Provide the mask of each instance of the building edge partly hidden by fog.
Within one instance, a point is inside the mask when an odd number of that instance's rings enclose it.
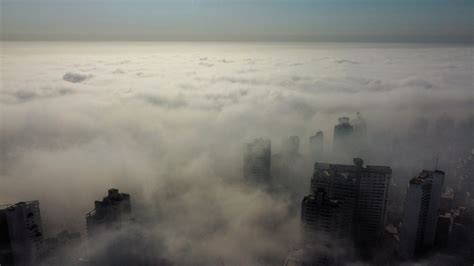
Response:
[[[87,234],[89,238],[92,238],[104,228],[116,227],[120,227],[121,223],[127,220],[131,217],[131,206],[130,195],[125,193],[119,193],[118,189],[113,188],[108,190],[108,195],[104,197],[102,201],[95,201],[95,208],[86,214],[86,218]]]
[[[44,240],[42,224],[39,205],[39,201],[28,201],[15,204],[4,205],[0,206],[0,265],[13,265],[17,266],[32,265],[37,265],[39,261],[46,251]]]
[[[314,171],[311,181],[310,193],[316,195],[321,188],[327,191],[328,197],[342,202],[341,210],[342,214],[341,229],[351,235],[357,247],[361,248],[377,246],[383,236],[386,218],[389,187],[392,171],[390,167],[386,166],[363,166],[363,160],[359,158],[353,158],[354,165],[333,164],[315,162]]]
[[[309,156],[311,161],[319,161],[323,159],[324,151],[324,134],[322,131],[318,131],[315,135],[311,136],[310,136],[309,140],[310,148]]]
[[[88,241],[88,249],[90,265],[117,265],[117,263],[126,263],[129,258],[126,251],[130,248],[130,244],[120,239],[122,233],[121,230],[131,217],[132,210],[131,206],[130,195],[125,193],[119,193],[118,189],[112,188],[108,190],[108,195],[101,201],[95,201],[95,208],[86,214],[86,225]]]
[[[301,224],[303,244],[303,260],[310,265],[337,265],[339,260],[338,255],[334,250],[339,243],[336,241],[343,237],[344,231],[343,222],[342,201],[333,198],[329,198],[324,188],[319,188],[316,192],[303,198],[301,206]]]
[[[249,183],[253,183],[263,185],[268,185],[271,181],[271,142],[269,139],[261,138],[256,138],[253,142],[245,144],[245,149],[243,159],[243,174],[245,181]]]
[[[400,240],[400,252],[403,258],[411,258],[415,255],[420,253],[425,249],[431,248],[434,244],[436,233],[436,228],[438,220],[440,203],[445,173],[436,169],[435,171],[423,170],[419,175],[411,179],[408,185],[404,207],[404,212],[401,229]]]
[[[350,122],[350,117],[339,117],[338,120],[338,124],[334,126],[333,145],[333,158],[345,162],[352,158],[353,152],[353,133],[354,129]]]
[[[341,225],[342,215],[341,207],[342,205],[342,201],[333,198],[329,198],[324,188],[318,188],[315,194],[311,194],[303,198],[301,209],[301,223],[303,232],[303,240],[305,245],[318,244],[318,235],[323,234],[327,234],[337,238],[343,234]]]
[[[358,111],[354,119],[344,116],[338,118],[338,123],[334,127],[332,159],[337,162],[346,163],[350,162],[353,157],[362,157],[364,158],[369,156],[368,133],[367,123]]]

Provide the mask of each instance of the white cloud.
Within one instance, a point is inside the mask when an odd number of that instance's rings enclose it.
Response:
[[[242,144],[249,139],[263,135],[271,137],[276,151],[281,138],[290,135],[300,135],[304,152],[308,136],[323,128],[330,148],[332,128],[338,117],[360,111],[368,120],[371,131],[381,135],[377,142],[382,152],[388,152],[384,141],[395,134],[406,141],[410,123],[420,115],[434,121],[439,114],[446,113],[458,122],[473,116],[472,78],[472,48],[374,48],[360,49],[305,46],[282,46],[214,45],[190,47],[159,44],[155,47],[111,45],[110,49],[100,53],[88,52],[79,44],[71,51],[81,51],[80,55],[61,53],[17,54],[13,49],[2,54],[1,125],[0,144],[2,164],[0,170],[0,203],[40,199],[44,219],[52,225],[69,224],[76,228],[83,228],[83,214],[112,186],[132,194],[132,200],[153,209],[158,221],[155,231],[160,234],[173,260],[185,253],[184,260],[200,256],[219,257],[232,264],[248,264],[263,256],[280,255],[297,240],[289,233],[298,231],[298,218],[287,213],[288,201],[284,198],[274,198],[260,191],[235,185],[241,178]],[[271,233],[259,221],[268,218],[279,222]],[[186,251],[189,245],[194,247],[193,254]],[[75,83],[66,88],[64,80]],[[418,143],[409,142],[415,150]]]

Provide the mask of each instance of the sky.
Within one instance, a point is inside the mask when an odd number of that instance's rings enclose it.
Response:
[[[156,1],[144,0],[87,0],[83,1],[61,0],[1,0],[1,40],[36,40],[47,41],[51,40],[74,41],[296,41],[398,42],[473,42],[474,8],[474,1],[468,0],[276,0],[160,0]]]

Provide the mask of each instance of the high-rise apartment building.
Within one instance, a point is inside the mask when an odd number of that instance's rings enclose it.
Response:
[[[46,247],[44,241],[40,210],[38,201],[31,201],[27,202],[20,202],[16,204],[12,204],[0,206],[0,265],[12,265],[19,266],[34,265],[38,264],[41,257],[46,251]]]
[[[322,131],[318,131],[315,135],[310,137],[309,139],[310,145],[310,160],[313,162],[324,159],[323,158],[324,152],[324,135]]]
[[[333,147],[333,157],[339,160],[346,161],[353,157],[353,146],[354,145],[353,132],[354,131],[353,127],[350,123],[350,117],[340,117],[338,120],[338,124],[334,126]]]
[[[404,213],[401,230],[400,241],[400,251],[403,257],[412,257],[417,253],[421,251],[425,248],[431,247],[434,243],[436,233],[436,229],[439,213],[440,201],[445,172],[437,170],[433,171],[423,170],[418,176],[411,179],[408,186],[404,208]]]
[[[341,227],[342,217],[342,202],[328,197],[327,193],[324,188],[319,188],[315,193],[304,197],[301,210],[301,221],[303,233],[303,238],[305,243],[313,244],[317,244],[320,236],[323,234],[330,236],[339,237],[342,233]]]
[[[271,141],[267,139],[260,138],[253,140],[253,142],[246,144],[244,153],[243,172],[244,177],[247,182],[253,182],[257,183],[264,184],[269,182],[271,177]]]
[[[88,237],[90,238],[95,236],[98,233],[105,229],[110,229],[116,227],[120,227],[121,223],[128,220],[131,214],[131,208],[130,195],[125,193],[119,193],[118,189],[113,188],[108,190],[108,195],[104,197],[102,201],[95,201],[95,208],[91,211],[86,214],[86,221]]]
[[[334,246],[334,242],[340,239],[344,236],[344,230],[342,222],[343,218],[342,205],[341,201],[329,197],[324,188],[319,188],[315,193],[304,197],[301,210],[301,220],[303,245],[303,257],[308,265],[337,265],[337,253],[331,251]]]
[[[315,163],[313,176],[311,180],[311,193],[315,193],[321,188],[326,190],[330,198],[336,199],[342,202],[341,213],[342,211],[342,227],[345,232],[352,234],[357,244],[368,245],[376,244],[383,234],[385,224],[389,185],[392,171],[390,167],[386,166],[364,166],[362,159],[354,158],[354,165]]]
[[[86,214],[86,221],[88,241],[88,249],[91,263],[94,265],[140,265],[131,262],[134,256],[130,256],[130,250],[135,250],[137,243],[129,240],[123,232],[124,227],[130,221],[131,215],[131,208],[130,195],[125,193],[119,193],[118,189],[108,189],[108,195],[101,201],[95,201],[95,209]]]

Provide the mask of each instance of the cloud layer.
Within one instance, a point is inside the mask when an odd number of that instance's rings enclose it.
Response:
[[[386,139],[404,141],[419,133],[414,126],[424,119],[430,123],[445,115],[453,120],[453,127],[466,129],[457,139],[465,146],[472,145],[472,140],[462,139],[472,129],[473,105],[472,47],[357,46],[260,44],[255,45],[233,44],[127,44],[91,47],[87,44],[25,44],[14,46],[3,43],[5,49],[2,54],[0,112],[1,118],[0,153],[0,203],[40,199],[43,217],[50,231],[68,228],[84,230],[84,214],[93,207],[94,200],[101,198],[111,186],[131,194],[135,209],[156,222],[152,231],[162,239],[169,259],[185,264],[199,257],[213,258],[237,265],[257,263],[276,254],[281,256],[297,241],[299,218],[288,211],[289,200],[285,195],[277,197],[241,185],[243,143],[259,136],[269,136],[273,141],[273,151],[278,152],[281,138],[291,135],[300,135],[302,153],[308,152],[307,138],[320,129],[325,132],[325,146],[330,150],[332,129],[339,116],[353,114],[360,111],[367,120],[373,136],[379,136],[372,143],[373,149],[388,156],[374,156],[370,164],[404,165],[410,156],[395,158],[386,155],[396,148],[398,154],[411,153],[418,148],[419,142],[409,147],[387,146]],[[416,165],[404,173],[411,174],[419,170]],[[306,171],[308,179],[312,171],[310,165]]]

